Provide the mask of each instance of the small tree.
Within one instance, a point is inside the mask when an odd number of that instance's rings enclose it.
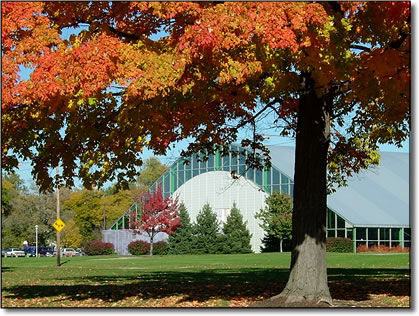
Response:
[[[166,232],[169,236],[173,234],[176,229],[179,225],[181,219],[178,215],[179,207],[177,199],[173,200],[170,196],[166,198],[163,197],[161,185],[159,185],[153,193],[148,192],[145,197],[143,197],[141,201],[142,207],[142,213],[140,222],[131,221],[131,228],[133,232],[138,234],[144,232],[150,237],[150,257],[153,253],[153,247],[154,237],[160,232]]]
[[[181,218],[179,227],[176,230],[173,235],[169,236],[169,247],[168,254],[190,254],[194,253],[194,241],[193,226],[191,222],[190,217],[184,205],[182,203],[179,213],[179,217]]]
[[[264,229],[268,236],[272,236],[280,240],[280,250],[282,253],[282,243],[284,239],[292,239],[292,209],[293,207],[291,197],[288,195],[283,194],[278,191],[274,191],[270,196],[266,198],[266,202],[267,206],[259,211],[255,216],[255,218],[259,219],[263,222],[258,225]],[[265,240],[271,240],[270,238],[265,236]]]
[[[194,225],[195,239],[195,245],[197,253],[213,254],[218,252],[220,247],[219,228],[219,223],[217,219],[216,213],[214,212],[209,204],[205,204],[202,209],[198,214],[196,218],[196,224]]]
[[[246,226],[248,222],[243,222],[243,217],[240,212],[235,203],[234,203],[230,213],[226,221],[223,226],[223,231],[225,238],[223,249],[223,253],[252,253],[250,242],[252,236]]]

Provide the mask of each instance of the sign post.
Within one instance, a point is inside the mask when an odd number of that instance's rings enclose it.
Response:
[[[56,208],[57,210],[57,221],[60,220],[60,207],[59,188],[58,180],[59,172],[59,167],[57,164],[56,171],[56,176],[57,186],[56,191],[57,197],[56,195],[57,203],[56,202],[57,206]],[[56,237],[57,241],[56,246],[57,262],[57,266],[60,266],[60,232],[62,228],[59,230],[56,228],[57,229],[57,233]]]
[[[36,240],[35,243],[35,249],[36,259],[38,256],[38,225],[35,225]]]

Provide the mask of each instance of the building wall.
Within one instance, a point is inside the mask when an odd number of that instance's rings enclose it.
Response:
[[[115,252],[121,255],[131,255],[128,251],[128,246],[130,242],[138,240],[142,240],[150,243],[150,239],[148,235],[144,233],[142,234],[136,234],[131,231],[126,229],[127,230],[102,230],[102,241],[109,242],[113,244],[115,249]],[[154,238],[154,242],[164,241],[167,242],[169,236],[165,233],[161,232],[156,234]]]
[[[254,218],[255,215],[260,209],[265,207],[265,200],[268,195],[252,182],[245,178],[241,177],[236,180],[232,179],[230,172],[222,171],[213,171],[198,175],[185,183],[174,192],[173,196],[179,198],[179,201],[183,203],[188,211],[193,222],[196,220],[196,216],[206,203],[209,203],[212,208],[220,219],[225,219],[234,202],[243,216],[243,220],[247,222],[247,227],[252,235],[251,244],[253,252],[260,252],[261,241],[264,236],[264,231],[259,225],[260,221]]]

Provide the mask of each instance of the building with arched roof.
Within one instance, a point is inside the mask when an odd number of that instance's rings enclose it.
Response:
[[[275,190],[293,196],[294,147],[269,146],[272,166],[263,170],[248,168],[245,163],[248,150],[236,145],[229,145],[229,154],[224,156],[218,151],[208,156],[207,160],[200,159],[199,153],[187,158],[180,158],[166,171],[149,190],[155,190],[158,185],[162,186],[164,196],[174,195],[184,204],[190,215],[192,221],[207,202],[215,212],[220,222],[225,221],[234,203],[240,210],[252,235],[251,245],[254,252],[259,252],[264,234],[255,215],[265,204],[265,198]],[[410,247],[409,202],[409,154],[382,152],[379,166],[366,170],[348,179],[348,186],[340,188],[328,197],[328,205],[326,226],[328,237],[345,237],[353,240],[354,248],[362,244],[370,247],[376,245]],[[135,204],[112,225],[110,230],[104,231],[104,240],[114,243],[118,252],[126,254],[126,245],[135,237],[126,231],[131,212],[138,212],[138,206]],[[242,175],[237,179],[232,177],[231,172]],[[166,239],[162,232],[161,239]]]

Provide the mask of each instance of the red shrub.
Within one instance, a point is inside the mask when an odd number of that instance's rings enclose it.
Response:
[[[357,247],[356,252],[410,252],[410,248],[403,248],[400,246],[395,247],[391,247],[383,245],[368,247],[368,249],[366,245],[361,245]]]
[[[107,242],[103,242],[99,240],[93,240],[88,242],[87,242],[84,247],[84,252],[88,255],[106,255],[113,254],[114,252],[114,245],[111,243]]]

